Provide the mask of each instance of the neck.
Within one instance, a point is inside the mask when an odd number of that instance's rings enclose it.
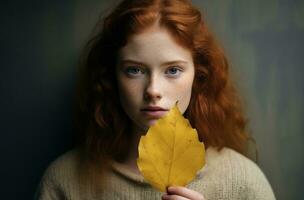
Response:
[[[146,131],[139,129],[134,129],[133,131],[131,143],[130,147],[131,147],[128,154],[127,158],[123,164],[125,164],[128,168],[134,172],[139,174],[140,173],[137,166],[138,151],[138,147],[139,141],[141,136],[145,134]]]

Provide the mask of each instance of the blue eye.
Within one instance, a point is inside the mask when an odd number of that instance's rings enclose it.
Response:
[[[171,77],[175,77],[179,76],[182,70],[180,68],[176,67],[170,67],[172,68],[168,68],[165,73],[169,76]]]
[[[139,67],[128,67],[125,69],[125,73],[130,76],[138,76],[144,73],[144,71]]]

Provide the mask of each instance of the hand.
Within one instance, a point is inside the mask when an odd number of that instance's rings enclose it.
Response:
[[[167,190],[168,193],[163,195],[162,198],[162,200],[205,200],[205,199],[202,194],[199,193],[193,190],[189,189],[185,187],[175,186],[170,186]]]

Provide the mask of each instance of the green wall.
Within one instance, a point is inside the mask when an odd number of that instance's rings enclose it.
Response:
[[[231,63],[231,73],[234,81],[242,96],[246,113],[249,119],[249,130],[257,142],[259,161],[259,165],[266,175],[270,182],[278,199],[300,199],[300,188],[304,185],[302,168],[304,168],[304,128],[303,124],[304,108],[304,81],[303,77],[304,69],[303,53],[304,49],[304,2],[299,0],[288,1],[272,0],[252,0],[248,1],[236,0],[196,0],[192,2],[202,10],[208,25],[213,31],[222,45]],[[88,17],[93,20],[93,15],[88,15],[89,11],[99,12],[97,4],[106,11],[110,4],[103,5],[99,0],[88,5],[78,0],[76,20],[82,21]],[[76,28],[81,29],[82,25],[78,24]],[[82,38],[82,33],[76,37]]]
[[[248,1],[234,0],[208,0],[198,1],[194,2],[204,11],[208,23],[223,44],[232,65],[232,72],[235,82],[243,95],[247,115],[250,121],[249,127],[252,134],[256,138],[259,154],[259,164],[269,180],[278,199],[302,199],[301,190],[303,186],[304,150],[303,118],[304,114],[304,81],[303,77],[304,69],[303,53],[304,49],[304,2],[299,0],[288,1],[272,0],[254,0]]]

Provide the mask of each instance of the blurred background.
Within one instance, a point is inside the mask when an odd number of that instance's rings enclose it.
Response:
[[[55,0],[51,1],[37,0],[14,0],[1,3],[1,36],[0,97],[1,167],[1,199],[32,199],[40,179],[47,165],[58,156],[73,146],[72,111],[73,95],[75,84],[76,68],[80,52],[99,17],[103,17],[118,1],[92,0],[85,1],[75,0]],[[203,11],[206,20],[225,50],[231,64],[233,78],[242,96],[249,121],[249,129],[257,143],[259,160],[259,165],[267,177],[278,199],[302,199],[301,190],[304,184],[304,133],[303,117],[304,113],[304,53],[304,1],[298,0],[246,0],[196,0],[192,2]]]

